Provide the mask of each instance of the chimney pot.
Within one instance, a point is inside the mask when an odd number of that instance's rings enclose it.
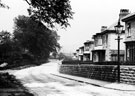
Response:
[[[107,26],[101,26],[101,32],[105,31],[107,28]]]
[[[129,9],[122,9],[120,10],[119,19],[120,19],[124,17],[129,14]]]

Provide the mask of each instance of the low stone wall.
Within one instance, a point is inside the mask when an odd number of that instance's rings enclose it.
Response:
[[[94,79],[108,81],[112,82],[116,82],[117,80],[117,65],[61,65],[60,68],[60,72],[66,74],[78,76],[89,78]],[[131,84],[135,85],[135,66],[133,66],[121,65],[120,68],[120,82],[122,83]]]
[[[107,81],[114,82],[117,80],[117,66],[115,65],[108,65],[110,66],[106,65],[61,65],[60,68],[60,73],[68,74],[78,76],[89,78],[94,79]]]
[[[121,66],[120,71],[121,69],[120,78],[121,76],[120,80],[122,83],[133,84],[135,85],[135,66]]]

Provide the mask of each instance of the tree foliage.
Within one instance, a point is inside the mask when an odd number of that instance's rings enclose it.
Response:
[[[47,59],[49,56],[50,52],[56,51],[58,47],[59,48],[60,48],[59,43],[57,41],[59,37],[55,31],[50,30],[39,21],[36,21],[29,17],[23,16],[19,16],[13,21],[15,21],[14,36],[14,40],[20,43],[20,45],[24,52],[31,55],[32,56],[37,60],[43,59]]]
[[[9,9],[9,6],[8,6],[1,2],[1,0],[0,1],[0,6],[1,8],[5,8]]]
[[[11,39],[11,34],[9,32],[5,31],[1,31],[0,34],[0,58],[2,59],[6,57],[7,57],[7,56],[10,52],[12,49],[10,45],[11,45],[11,41],[10,37]]]
[[[72,19],[73,12],[70,10],[72,10],[70,5],[70,1],[68,0],[25,0],[30,6],[28,10],[28,11],[30,15],[30,16],[37,20],[42,21],[51,27],[55,27],[55,24],[58,24],[63,27],[66,27],[70,25],[68,21],[70,19]]]
[[[0,63],[6,62],[10,64],[12,64],[16,62],[21,60],[22,58],[21,48],[20,48],[16,42],[12,39],[12,34],[11,36],[10,32],[5,31],[1,31],[0,34]]]
[[[34,18],[36,20],[41,21],[45,23],[50,27],[52,28],[55,27],[56,24],[60,25],[60,26],[65,28],[70,25],[69,23],[69,19],[70,19],[74,18],[72,17],[74,13],[73,11],[72,13],[72,7],[71,9],[70,1],[68,0],[25,0],[29,5],[28,11],[30,16]],[[1,0],[0,1],[0,7],[4,8],[8,8],[10,7],[6,5],[1,2]]]

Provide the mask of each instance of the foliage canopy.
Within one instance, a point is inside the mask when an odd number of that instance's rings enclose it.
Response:
[[[23,16],[17,16],[19,17],[14,19],[15,23],[14,34],[14,40],[20,43],[20,45],[24,52],[28,53],[26,54],[31,54],[35,59],[39,60],[40,59],[44,59],[42,58],[47,59],[49,56],[50,52],[58,51],[57,50],[59,47],[60,49],[60,46],[58,42],[56,41],[60,38],[59,37],[55,31],[50,30],[39,21],[36,21],[29,17]]]
[[[70,25],[68,22],[69,19],[72,19],[73,12],[70,10],[72,10],[70,5],[70,1],[68,0],[25,0],[30,6],[28,10],[30,16],[37,20],[42,21],[52,28],[55,27],[55,24],[58,24],[63,27],[66,27]]]

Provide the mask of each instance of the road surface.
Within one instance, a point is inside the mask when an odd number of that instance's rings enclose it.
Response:
[[[51,63],[44,64],[40,66],[28,68],[16,71],[11,74],[13,74],[19,79],[21,80],[24,85],[25,86],[32,92],[36,95],[34,96],[135,96],[135,92],[119,91],[118,90],[106,89],[104,88],[91,85],[90,84],[80,83],[76,81],[66,79],[52,75],[52,73],[54,73],[58,72],[58,62],[49,62]]]

